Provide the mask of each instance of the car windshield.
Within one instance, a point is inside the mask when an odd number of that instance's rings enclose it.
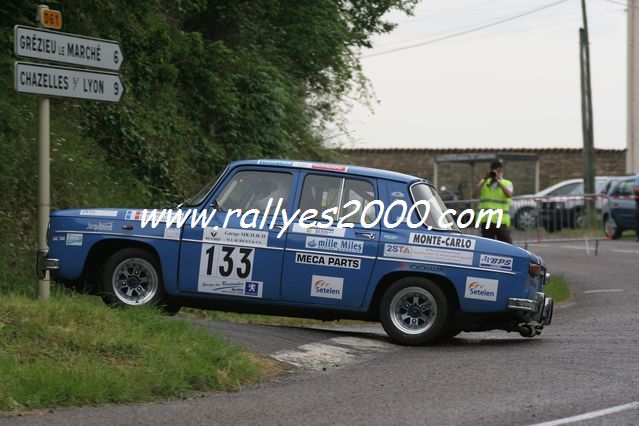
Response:
[[[202,203],[212,189],[219,180],[225,173],[226,169],[220,173],[194,196],[180,204],[180,206],[196,206]]]
[[[429,213],[425,205],[419,205],[417,209],[422,220],[426,215],[425,224],[426,226],[436,230],[446,230],[460,232],[450,214],[443,215],[447,208],[437,193],[436,190],[426,183],[419,183],[411,187],[411,192],[414,202],[427,201],[430,207]]]

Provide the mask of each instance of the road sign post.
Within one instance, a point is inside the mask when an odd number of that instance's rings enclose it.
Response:
[[[38,249],[45,250],[48,248],[46,236],[49,219],[50,203],[50,131],[49,127],[50,123],[50,105],[49,98],[45,96],[39,96],[37,100],[37,133],[38,157]],[[48,271],[46,271],[44,278],[40,279],[38,285],[38,299],[47,300],[50,296],[50,276]],[[37,9],[36,21],[40,27],[44,11],[49,9],[48,6],[40,5]]]
[[[38,250],[47,250],[47,232],[50,208],[50,96],[111,102],[119,102],[124,92],[124,86],[117,73],[34,63],[15,62],[15,91],[38,95],[37,102],[38,185]],[[14,52],[16,56],[111,71],[119,71],[125,59],[118,42],[47,30],[42,27],[60,29],[62,24],[62,14],[58,11],[51,10],[45,5],[38,5],[36,16],[37,28],[18,25],[14,27]],[[45,270],[45,277],[38,282],[38,298],[45,300],[50,297],[50,274]]]

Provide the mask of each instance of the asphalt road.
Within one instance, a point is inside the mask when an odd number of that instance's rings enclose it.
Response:
[[[574,299],[556,309],[553,323],[538,338],[528,339],[504,332],[464,333],[448,343],[428,347],[410,348],[393,345],[377,325],[349,327],[332,330],[240,325],[205,321],[204,326],[251,350],[269,355],[291,366],[294,372],[241,391],[145,405],[95,407],[59,410],[19,417],[0,417],[0,424],[32,425],[163,424],[405,424],[461,425],[492,424],[534,424],[565,419],[551,424],[584,424],[637,425],[639,420],[639,244],[631,240],[600,243],[598,256],[587,256],[582,245],[574,243],[529,247],[549,263],[552,273],[565,275],[576,293]]]

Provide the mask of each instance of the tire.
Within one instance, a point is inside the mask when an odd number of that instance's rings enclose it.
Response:
[[[438,340],[443,341],[449,340],[460,334],[462,330],[452,327],[447,327],[441,334],[438,338]]]
[[[513,219],[515,229],[520,230],[525,230],[531,228],[535,228],[536,224],[536,219],[533,213],[535,209],[532,207],[523,207],[518,210]]]
[[[420,277],[406,277],[395,282],[384,292],[380,305],[380,320],[385,331],[394,341],[402,345],[416,346],[425,344],[435,340],[443,333],[447,326],[449,315],[449,303],[442,289],[430,280]]]
[[[604,235],[609,239],[617,239],[621,237],[623,230],[621,227],[619,227],[613,217],[607,214],[604,218]]]
[[[108,258],[101,273],[102,295],[103,300],[107,305],[117,307],[131,307],[147,305],[158,306],[175,314],[179,310],[178,306],[172,307],[166,303],[166,295],[164,289],[159,265],[155,256],[147,250],[139,248],[126,248],[116,252]]]
[[[569,222],[569,226],[570,228],[579,229],[584,227],[585,218],[583,210],[579,209],[575,209],[571,214]]]
[[[551,233],[560,231],[562,229],[561,228],[560,224],[556,223],[553,221],[554,222],[545,223],[544,226],[547,232]]]

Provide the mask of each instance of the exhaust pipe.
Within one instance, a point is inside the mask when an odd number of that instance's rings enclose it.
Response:
[[[533,326],[530,324],[523,324],[518,326],[518,330],[521,336],[524,337],[531,338],[539,334],[538,330]]]

